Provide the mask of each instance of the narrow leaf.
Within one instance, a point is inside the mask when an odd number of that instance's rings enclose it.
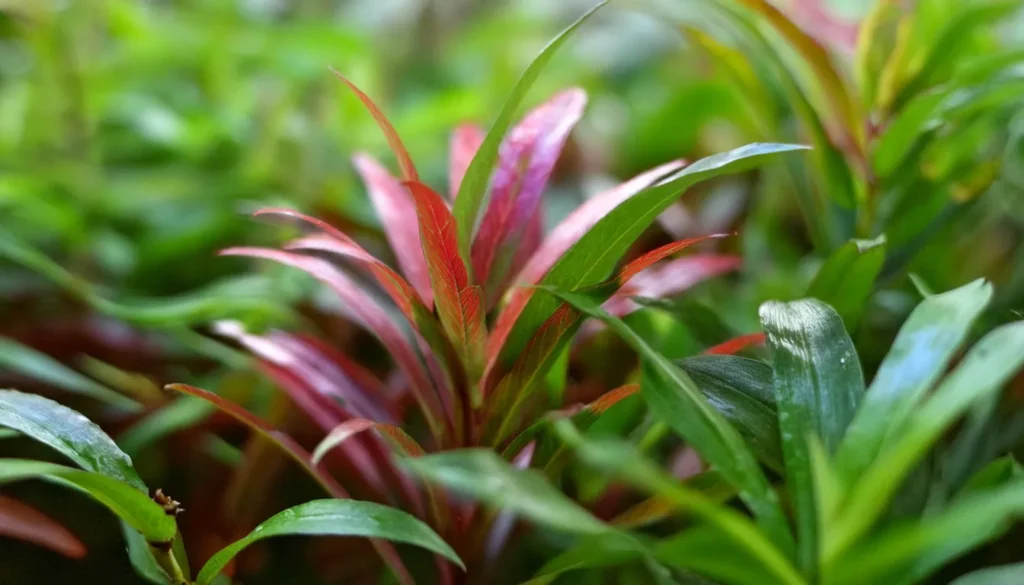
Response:
[[[501,143],[527,93],[546,65],[574,31],[608,1],[602,0],[561,33],[544,48],[522,74],[472,160],[464,176],[454,203],[454,214],[458,227],[458,247],[463,259],[469,259],[473,235],[480,210],[483,205],[489,180],[496,161]]]
[[[809,441],[813,438],[821,441],[828,453],[835,453],[864,393],[864,382],[857,353],[843,326],[842,318],[831,307],[816,300],[808,299],[789,303],[767,302],[760,307],[760,317],[773,357],[773,379],[787,482],[794,504],[797,528],[799,562],[805,574],[813,574],[817,557],[818,525]]]
[[[0,390],[0,425],[8,427],[51,447],[83,468],[121,481],[146,494],[147,488],[134,469],[130,457],[120,450],[112,439],[97,426],[79,413],[41,396],[23,393],[12,390]]]
[[[734,355],[745,349],[754,345],[764,344],[766,337],[764,333],[752,333],[738,336],[706,349],[703,353],[707,355]]]
[[[52,550],[66,557],[77,559],[84,557],[87,552],[85,545],[72,533],[62,525],[41,512],[17,500],[0,495],[0,535],[35,544]]]
[[[855,329],[866,303],[874,288],[874,282],[880,271],[885,257],[885,237],[881,236],[874,240],[853,240],[845,244],[833,253],[824,263],[808,288],[807,295],[825,302],[837,311],[850,331]]]
[[[451,135],[449,161],[449,193],[450,199],[454,200],[459,192],[464,177],[471,162],[483,141],[485,136],[484,130],[472,124],[463,124],[456,127]]]
[[[705,236],[680,240],[662,246],[644,254],[625,265],[620,271],[618,278],[620,283],[626,284],[634,277],[657,262],[694,245],[712,239],[718,239],[726,237],[732,234],[714,234]]]
[[[248,535],[223,549],[210,558],[197,575],[196,585],[211,585],[219,573],[240,551],[257,541],[276,536],[294,535],[341,536],[355,536],[381,539],[414,545],[443,556],[464,569],[463,564],[451,547],[425,524],[405,512],[370,502],[331,499],[311,501],[282,511],[260,524]]]

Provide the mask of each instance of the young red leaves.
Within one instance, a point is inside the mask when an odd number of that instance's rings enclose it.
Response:
[[[462,358],[471,383],[475,383],[483,364],[483,355],[486,336],[483,301],[480,287],[471,284],[468,271],[458,251],[457,229],[453,215],[439,194],[422,183],[411,181],[403,183],[412,195],[419,220],[422,243],[435,296],[435,303],[442,326]],[[479,399],[479,392],[474,392],[474,400]]]

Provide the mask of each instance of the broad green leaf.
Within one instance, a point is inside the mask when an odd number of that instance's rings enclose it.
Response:
[[[151,543],[170,543],[177,533],[177,527],[174,518],[146,494],[120,480],[93,471],[84,471],[60,465],[36,461],[12,459],[0,459],[0,483],[30,479],[45,479],[80,489],[91,496],[141,533]]]
[[[210,558],[197,575],[196,585],[210,585],[225,566],[243,549],[257,541],[275,536],[294,535],[355,536],[393,541],[417,546],[443,556],[464,569],[463,563],[447,543],[424,523],[407,513],[371,502],[337,499],[312,501],[284,510],[260,524],[246,536],[223,549]]]
[[[1024,365],[1024,321],[1002,326],[994,330],[975,345],[960,364],[908,420],[904,434],[864,472],[850,490],[850,496],[838,522],[830,528],[827,541],[826,558],[832,558],[866,533],[885,510],[886,506],[903,481],[937,439],[976,402],[994,394]]]
[[[831,454],[837,448],[864,392],[864,382],[857,354],[838,313],[822,302],[812,299],[787,303],[769,302],[762,305],[759,314],[773,358],[773,377],[787,484],[793,500],[796,518],[799,562],[805,574],[812,574],[816,557],[817,519],[809,440],[815,436]]]
[[[806,294],[830,305],[842,318],[848,330],[854,330],[859,322],[860,316],[874,288],[874,282],[880,271],[885,257],[885,237],[881,236],[873,240],[852,240],[839,248],[824,263],[811,283]]]
[[[617,263],[633,244],[661,213],[689,187],[701,181],[725,174],[740,172],[757,166],[779,154],[805,149],[802,145],[768,144],[752,144],[702,159],[686,167],[660,183],[637,194],[623,202],[601,219],[554,264],[541,281],[542,285],[561,290],[574,291],[600,284],[611,275]],[[558,300],[550,295],[533,294],[518,318],[501,351],[502,362],[508,363],[522,351],[530,337],[555,311],[559,305]]]
[[[741,434],[759,459],[767,466],[781,472],[783,464],[778,418],[775,409],[775,400],[772,394],[772,376],[771,367],[761,361],[730,355],[706,355],[687,358],[676,362],[688,375],[709,401]]]
[[[836,466],[846,484],[861,474],[884,446],[903,430],[914,409],[927,391],[945,371],[948,362],[967,336],[971,325],[987,304],[992,294],[992,287],[983,280],[978,280],[951,291],[926,298],[918,305],[904,324],[863,399],[862,405],[852,421],[836,456]]]
[[[590,316],[601,320],[644,359],[644,377],[642,393],[652,413],[684,438],[739,491],[741,499],[751,508],[765,533],[788,554],[792,549],[792,539],[787,520],[781,510],[777,496],[741,434],[719,413],[685,372],[659,354],[623,322],[604,311],[597,302],[583,294],[561,292],[547,289],[552,294],[564,300]]]
[[[517,469],[490,450],[479,449],[464,450],[440,453],[403,461],[402,466],[413,474],[425,480],[439,484],[479,500],[504,512],[513,512],[540,524],[573,534],[601,534],[615,531],[574,502],[548,482],[544,476],[534,471]]]
[[[745,516],[730,507],[720,504],[701,493],[685,486],[648,461],[627,444],[617,440],[587,440],[567,420],[557,421],[555,428],[559,435],[587,464],[614,474],[624,481],[662,497],[675,508],[699,519],[720,538],[763,569],[763,583],[800,584],[804,582],[779,547],[788,545],[770,539],[768,533],[760,530]],[[723,554],[731,553],[733,548],[723,549]]]
[[[85,469],[119,480],[146,494],[147,488],[134,469],[130,458],[118,448],[114,441],[97,426],[82,415],[49,399],[40,396],[9,390],[0,390],[0,424],[18,431],[53,448]]]
[[[1024,582],[1024,563],[1018,563],[1016,564],[999,566],[978,570],[963,576],[951,582],[950,585],[1018,585]]]
[[[109,388],[69,368],[47,355],[7,338],[0,337],[0,367],[71,392],[85,395],[130,412],[137,412],[143,408],[138,402]]]
[[[497,160],[500,146],[530,88],[556,52],[568,39],[577,28],[608,1],[602,0],[562,32],[545,47],[523,73],[509,96],[466,170],[453,205],[453,213],[457,224],[459,249],[464,261],[469,265],[470,259],[470,249],[480,210],[483,205],[491,173]]]

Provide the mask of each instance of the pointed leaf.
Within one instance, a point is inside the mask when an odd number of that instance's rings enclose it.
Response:
[[[966,337],[972,323],[988,303],[992,293],[992,287],[981,279],[952,291],[926,298],[912,313],[904,324],[869,388],[836,456],[836,464],[844,481],[848,482],[860,475],[887,442],[901,432],[921,398],[943,373],[949,360]]]
[[[816,298],[828,304],[837,311],[850,331],[855,329],[866,303],[874,288],[874,282],[880,271],[885,257],[885,237],[881,236],[874,240],[852,240],[835,251],[824,263],[808,288],[807,296]]]
[[[463,568],[463,564],[451,547],[425,524],[405,512],[370,502],[334,499],[330,500],[316,500],[284,510],[260,524],[250,534],[221,550],[208,560],[197,576],[196,585],[211,585],[222,569],[242,550],[253,543],[266,538],[288,535],[355,536],[381,539],[414,545],[443,556]]]
[[[857,353],[838,313],[820,301],[808,299],[789,303],[767,302],[760,307],[760,317],[773,357],[773,382],[778,412],[778,421],[785,464],[785,476],[794,504],[797,528],[799,564],[805,573],[812,574],[817,557],[818,525],[809,441],[812,437],[821,441],[828,453],[835,453],[864,393],[864,382]]]
[[[707,462],[719,469],[725,478],[739,490],[741,499],[751,508],[763,529],[779,547],[788,552],[792,546],[792,537],[777,497],[753,454],[738,431],[717,411],[687,374],[655,351],[631,329],[621,321],[607,314],[593,300],[581,294],[547,290],[592,317],[599,319],[615,332],[643,358],[645,374],[642,393],[653,415],[667,424],[690,443]]]
[[[522,74],[467,169],[454,202],[454,214],[458,227],[458,248],[464,260],[469,258],[473,235],[480,210],[483,205],[489,180],[496,161],[501,143],[528,91],[543,69],[557,51],[580,25],[608,1],[602,0],[561,33],[544,48]]]
[[[763,344],[766,339],[765,333],[753,333],[735,337],[726,341],[706,349],[703,353],[706,355],[733,355],[751,346]]]
[[[652,266],[657,262],[689,247],[707,240],[723,238],[733,234],[714,234],[706,236],[684,239],[667,244],[644,254],[625,265],[620,271],[618,278],[620,283],[625,284],[646,269]]]
[[[66,557],[78,559],[84,557],[87,552],[85,545],[65,527],[41,512],[17,500],[0,496],[0,535],[35,544],[52,550]]]
[[[631,246],[665,209],[693,184],[719,175],[749,169],[778,154],[804,149],[799,146],[775,144],[752,144],[728,152],[711,156],[696,162],[655,186],[645,190],[624,201],[601,219],[559,259],[542,280],[542,284],[564,290],[575,290],[599,284],[610,276],[616,264]],[[513,325],[501,352],[503,361],[519,353],[529,337],[557,308],[559,302],[549,295],[532,295]]]
[[[449,161],[449,196],[453,201],[459,192],[463,179],[470,164],[484,139],[486,133],[483,129],[471,124],[463,124],[456,127],[451,135]]]
[[[150,542],[156,544],[170,543],[178,532],[174,516],[135,487],[113,477],[90,471],[84,471],[60,465],[36,461],[13,459],[0,459],[0,483],[32,479],[45,479],[80,489],[91,496],[139,531]]]
[[[408,192],[397,179],[391,176],[384,167],[366,154],[356,154],[353,161],[362,178],[382,225],[384,233],[402,271],[428,308],[433,307],[433,292],[420,238],[416,209]]]
[[[114,441],[96,425],[77,412],[44,397],[10,390],[0,390],[0,425],[14,429],[54,449],[86,470],[102,474],[121,481],[145,493],[147,488],[136,472],[129,457],[117,447]]]

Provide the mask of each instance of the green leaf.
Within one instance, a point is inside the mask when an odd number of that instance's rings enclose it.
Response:
[[[547,288],[552,294],[564,300],[590,316],[601,320],[644,359],[644,375],[642,393],[653,415],[667,424],[690,443],[706,461],[718,469],[726,480],[737,488],[741,498],[754,513],[764,531],[787,553],[792,550],[792,536],[777,497],[755,457],[744,441],[742,435],[712,405],[686,373],[659,354],[623,322],[604,311],[597,302],[583,294],[561,292]]]
[[[130,458],[118,448],[114,441],[97,426],[82,415],[49,399],[40,396],[9,390],[0,390],[0,425],[9,427],[51,447],[70,459],[86,470],[102,474],[121,481],[146,494],[147,488],[134,469]]]
[[[822,302],[812,299],[787,303],[769,302],[762,305],[759,314],[773,357],[773,376],[787,484],[794,502],[797,528],[799,562],[805,574],[812,574],[816,557],[817,519],[809,438],[819,438],[828,452],[835,452],[864,392],[864,382],[857,354],[838,313]]]
[[[567,420],[557,421],[555,428],[564,441],[573,448],[585,463],[614,474],[624,481],[658,495],[677,509],[703,521],[706,530],[711,530],[720,540],[719,553],[723,562],[735,553],[743,556],[760,568],[763,584],[803,584],[804,582],[778,546],[787,544],[771,540],[768,534],[760,530],[746,517],[730,507],[716,502],[700,492],[685,486],[637,453],[632,446],[617,440],[587,440]],[[655,551],[658,559],[671,562],[672,555]],[[685,564],[685,560],[675,558],[675,562]],[[707,565],[693,569],[708,569]]]
[[[517,469],[490,450],[479,449],[464,450],[440,453],[402,461],[402,466],[414,475],[472,497],[502,511],[515,513],[539,524],[574,534],[601,534],[614,531],[614,529],[600,521],[549,483],[544,476],[534,471]]]
[[[900,439],[874,461],[851,488],[849,500],[842,513],[840,520],[830,528],[827,543],[826,558],[831,558],[854,543],[861,535],[865,534],[884,511],[887,504],[908,475],[936,440],[976,402],[995,394],[1024,364],[1024,322],[1017,322],[996,328],[972,348],[960,364],[921,406],[916,409]]]
[[[725,174],[739,172],[753,168],[781,153],[803,150],[804,146],[760,143],[749,145],[701,159],[681,170],[664,181],[629,198],[603,217],[556,262],[541,281],[542,285],[561,290],[574,291],[600,284],[611,275],[619,260],[659,215],[689,187],[701,181]],[[515,323],[501,351],[502,363],[508,363],[519,355],[532,335],[557,309],[559,302],[552,296],[533,294]]]
[[[576,29],[608,1],[602,0],[552,40],[538,55],[522,74],[502,108],[497,118],[478,149],[467,169],[453,205],[453,212],[458,228],[459,249],[464,261],[469,265],[469,251],[480,210],[483,204],[491,173],[497,160],[500,145],[528,91],[557,50],[562,46]]]
[[[689,528],[657,544],[654,548],[654,557],[667,566],[679,569],[692,570],[713,578],[722,584],[751,585],[785,582],[774,576],[769,576],[762,562],[744,549],[735,546],[719,529],[710,526],[703,525]]]
[[[160,566],[143,536],[126,522],[122,521],[122,532],[127,544],[129,559],[137,575],[155,585],[173,585],[167,574]]]
[[[242,550],[254,542],[270,537],[288,535],[351,536],[376,538],[418,546],[442,556],[463,568],[463,563],[447,543],[425,524],[407,513],[371,502],[337,499],[311,501],[282,511],[259,525],[245,537],[224,548],[209,559],[196,578],[196,585],[210,585],[225,566]]]
[[[546,585],[556,580],[560,575],[572,571],[617,566],[643,558],[644,550],[628,539],[624,539],[614,535],[601,534],[585,537],[572,547],[550,560],[539,570],[534,578],[520,585]]]
[[[783,466],[778,419],[775,409],[775,400],[772,394],[772,368],[761,361],[730,355],[703,355],[683,359],[676,362],[689,376],[709,401],[740,433],[760,460],[773,470],[781,471]]]
[[[973,322],[988,303],[992,294],[992,287],[981,279],[951,291],[926,298],[918,305],[904,324],[868,390],[862,404],[850,426],[836,456],[837,468],[845,484],[859,476],[885,445],[901,432],[921,398],[943,373],[948,362],[966,337]]]
[[[1018,585],[1024,582],[1024,563],[1018,563],[1016,564],[999,566],[978,570],[963,576],[951,582],[950,585]]]
[[[980,469],[965,482],[957,497],[964,495],[978,492],[1004,485],[1012,480],[1024,478],[1024,470],[1012,455],[1007,455],[989,463]]]
[[[819,299],[834,308],[842,318],[848,330],[855,330],[866,303],[873,290],[875,281],[882,267],[885,256],[885,236],[880,236],[873,240],[852,240],[839,248],[826,260],[809,286],[807,296]]]
[[[0,483],[30,479],[45,479],[80,489],[87,493],[141,533],[150,543],[170,543],[177,533],[176,521],[146,494],[120,480],[93,471],[84,471],[60,465],[30,460],[0,459]]]
[[[139,412],[143,407],[138,402],[103,385],[69,368],[45,354],[7,338],[0,337],[0,367],[71,392],[92,397],[103,402],[130,412]]]

